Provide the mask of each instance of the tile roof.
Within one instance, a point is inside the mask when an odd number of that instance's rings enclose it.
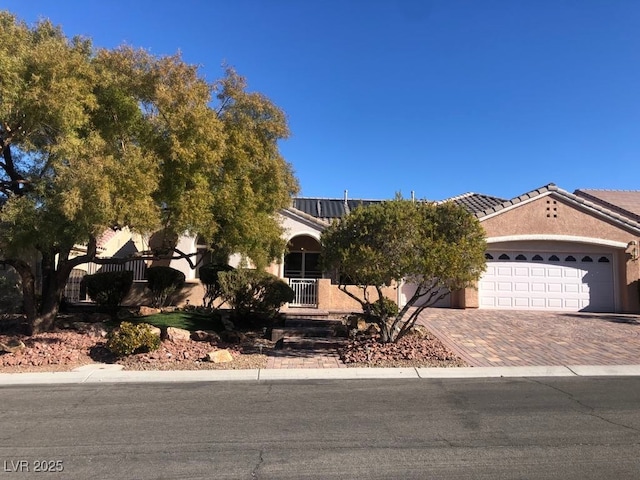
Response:
[[[586,199],[592,202],[600,204],[604,207],[636,220],[640,220],[640,191],[636,190],[610,190],[588,189],[579,189],[574,192],[575,195]]]
[[[513,198],[509,200],[505,200],[500,203],[497,203],[485,209],[472,212],[480,219],[504,209],[512,206],[540,195],[552,191],[559,191],[558,187],[555,184],[551,183],[544,186]],[[569,193],[563,190],[561,191],[565,193]]]
[[[362,205],[364,206],[383,201],[381,200],[364,200],[350,199],[346,200],[342,199],[318,198],[311,198],[301,197],[293,199],[293,208],[316,218],[330,223],[332,220],[341,218],[352,210]]]
[[[314,198],[299,197],[293,199],[293,208],[317,219],[330,223],[332,220],[341,218],[351,211],[360,206],[366,206],[382,202],[388,200],[348,199]],[[476,213],[487,209],[506,201],[501,198],[475,193],[466,193],[462,195],[446,199],[437,203],[442,203],[451,201],[465,208],[472,213]]]
[[[465,208],[470,212],[475,214],[486,210],[503,203],[507,200],[504,199],[487,195],[469,192],[458,196],[449,198],[438,203],[441,203],[451,201]]]
[[[590,199],[569,192],[559,188],[555,184],[551,183],[518,196],[480,212],[475,213],[476,217],[481,220],[485,217],[492,215],[538,196],[550,193],[554,193],[558,195],[568,202],[597,214],[605,217],[621,226],[640,232],[640,217],[624,212],[615,211],[608,206],[604,206],[601,202],[595,202]]]

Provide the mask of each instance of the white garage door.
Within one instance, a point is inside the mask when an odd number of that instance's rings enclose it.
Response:
[[[480,308],[512,309],[539,309],[561,311],[581,311],[614,312],[613,256],[609,254],[577,253],[501,252],[487,252],[487,269],[479,283],[479,294]]]

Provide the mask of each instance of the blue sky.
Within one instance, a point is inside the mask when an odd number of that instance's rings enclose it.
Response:
[[[182,52],[185,61],[201,65],[201,73],[212,82],[222,74],[221,64],[226,61],[248,79],[249,89],[264,93],[287,113],[293,136],[281,145],[282,154],[294,165],[304,196],[341,197],[346,188],[351,198],[391,198],[399,190],[407,197],[413,189],[417,197],[437,200],[471,191],[510,198],[551,182],[571,192],[576,188],[639,189],[640,167],[640,2],[633,0],[187,0],[111,0],[103,2],[82,0],[0,0],[0,5],[30,24],[43,16],[60,25],[68,36],[81,34],[92,38],[96,46],[111,48],[124,43],[145,48],[158,55]]]

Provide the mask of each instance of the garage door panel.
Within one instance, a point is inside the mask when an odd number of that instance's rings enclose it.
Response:
[[[503,258],[515,259],[517,255],[521,260],[488,260],[488,267],[479,284],[480,293],[479,304],[481,308],[530,309],[542,309],[563,311],[614,311],[613,266],[613,258],[612,254],[583,253],[575,252],[567,253],[515,252],[490,252],[494,259]],[[582,258],[593,258],[592,262],[582,261]],[[578,261],[566,261],[572,257]]]
[[[574,267],[566,267],[563,271],[563,276],[566,278],[582,278],[583,273],[579,270],[578,270]]]
[[[547,301],[547,307],[548,307],[552,309],[562,309],[563,304],[562,299],[558,298],[548,298]]]
[[[573,283],[569,284],[564,284],[564,289],[565,293],[580,293],[582,289],[580,285]]]
[[[518,298],[514,298],[514,307],[526,309],[529,308],[530,304],[529,298],[517,297]]]
[[[513,306],[513,302],[511,297],[498,297],[497,300],[496,305],[499,307],[511,307]]]
[[[536,282],[532,282],[530,285],[530,291],[533,292],[538,292],[536,293],[545,292],[546,290],[546,284],[544,283]]]
[[[548,283],[547,286],[547,292],[550,293],[562,293],[562,284],[560,283]]]
[[[581,307],[581,303],[579,299],[573,299],[569,298],[564,300],[564,308],[568,309],[572,309],[579,310]]]
[[[531,286],[527,283],[523,282],[515,282],[514,285],[514,291],[517,292],[528,292],[530,287]]]
[[[541,309],[546,307],[546,299],[542,297],[535,297],[531,299],[531,307],[534,308],[541,308]]]

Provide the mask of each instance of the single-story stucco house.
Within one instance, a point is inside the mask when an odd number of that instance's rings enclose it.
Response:
[[[487,244],[487,269],[476,287],[454,292],[439,303],[440,307],[463,308],[612,312],[640,312],[639,284],[640,274],[639,250],[640,234],[640,191],[580,190],[570,193],[551,183],[508,200],[488,195],[468,193],[444,200],[462,205],[477,217],[486,232]],[[291,207],[278,213],[288,242],[288,253],[268,268],[270,272],[288,281],[296,293],[296,300],[289,308],[303,307],[329,311],[357,309],[359,305],[338,289],[331,274],[322,271],[319,261],[321,233],[328,225],[358,206],[381,201],[349,199],[345,197],[338,199],[316,198],[294,198]],[[183,260],[173,260],[170,265],[185,272],[188,284],[183,300],[196,305],[201,303],[203,291],[198,279],[198,271],[193,269]],[[403,305],[412,293],[413,285],[402,283],[385,289],[385,295]],[[204,252],[204,247],[194,237],[182,237],[178,246],[182,252]],[[231,259],[231,265],[240,259]]]

